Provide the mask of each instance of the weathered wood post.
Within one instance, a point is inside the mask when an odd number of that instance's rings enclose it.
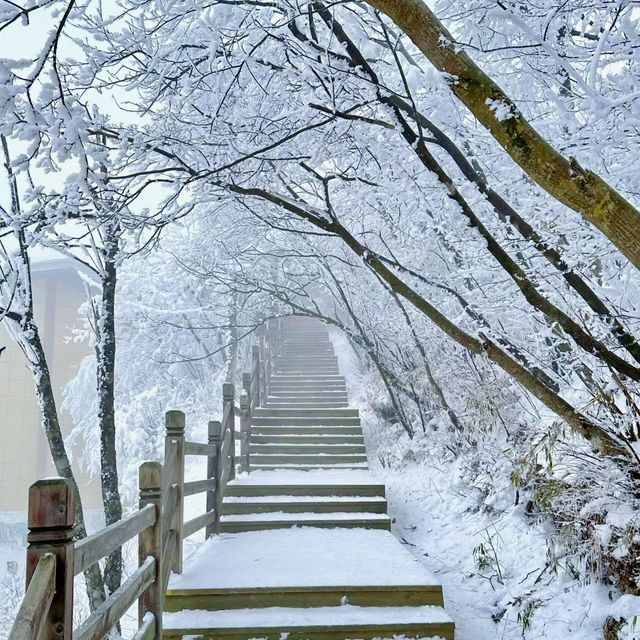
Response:
[[[165,451],[165,457],[171,447],[175,447],[176,451],[175,463],[173,470],[172,484],[177,485],[177,501],[170,528],[176,531],[176,547],[173,555],[172,572],[182,573],[182,539],[184,500],[183,490],[184,486],[184,466],[185,416],[183,412],[174,410],[166,412],[166,428]],[[167,469],[167,473],[171,473],[171,469]]]
[[[236,459],[235,438],[235,386],[231,383],[223,383],[223,416],[229,416],[230,424],[223,424],[222,434],[223,432],[223,435],[228,427],[231,433],[230,434],[231,442],[230,446],[231,464],[229,479],[234,479],[236,475],[235,468]]]
[[[246,390],[241,393],[240,399],[241,419],[240,418],[241,446],[240,457],[241,455],[240,470],[243,472],[250,472],[249,463],[250,430],[251,418],[251,400]]]
[[[261,401],[261,377],[262,379],[260,368],[260,348],[257,344],[252,347],[252,365],[251,367],[252,375],[255,371],[255,378],[251,387],[250,391],[251,407],[259,406]]]
[[[262,318],[262,324],[258,327],[257,332],[259,351],[259,364],[258,368],[260,379],[259,387],[260,391],[260,395],[257,404],[254,406],[262,406],[265,404],[266,390],[266,359],[267,337],[267,326],[263,313]]]
[[[219,533],[220,515],[221,504],[219,504],[220,486],[221,468],[220,450],[222,427],[221,422],[217,421],[210,421],[208,424],[208,444],[215,446],[215,453],[207,458],[207,479],[215,479],[216,485],[214,490],[209,490],[206,495],[206,507],[207,513],[215,509],[215,521],[206,526],[206,538]]]
[[[266,406],[269,393],[270,382],[272,371],[272,352],[270,344],[267,344],[265,348],[264,378],[263,391],[264,389],[261,406]]]
[[[147,613],[152,613],[155,618],[155,629],[154,640],[162,640],[162,616],[164,595],[163,590],[162,525],[162,502],[163,498],[161,494],[162,480],[162,465],[157,462],[146,462],[139,466],[139,509],[151,504],[155,506],[156,518],[154,525],[146,529],[139,534],[138,550],[139,566],[150,556],[154,557],[156,570],[155,579],[141,595],[138,601],[138,621],[141,626]]]
[[[73,631],[73,618],[74,543],[75,527],[75,486],[68,480],[61,477],[38,481],[29,488],[28,522],[29,532],[27,538],[28,544],[26,560],[26,586],[28,587],[41,557],[45,554],[52,554],[56,557],[55,590],[48,615],[42,626],[42,632],[38,640],[71,640]]]

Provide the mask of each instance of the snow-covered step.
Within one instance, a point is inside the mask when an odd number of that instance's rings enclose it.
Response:
[[[260,470],[264,471],[283,470],[318,471],[319,470],[367,470],[368,466],[366,462],[358,462],[354,463],[342,463],[308,464],[288,464],[284,463],[266,464],[258,464],[250,463],[251,472]]]
[[[294,386],[283,386],[283,390],[274,389],[272,385],[269,388],[268,398],[293,397],[309,398],[311,397],[329,399],[337,397],[341,397],[347,398],[346,385],[338,385],[346,387],[344,389],[320,388],[316,385],[313,386],[306,382],[306,386],[312,387],[309,389],[298,389]]]
[[[226,534],[209,539],[186,561],[183,573],[171,575],[165,605],[168,612],[183,609],[228,609],[278,606],[291,607],[336,606],[345,603],[364,606],[390,606],[443,605],[442,590],[437,579],[385,530],[349,528],[335,529],[305,527]],[[371,562],[372,557],[384,558],[384,562]],[[216,571],[202,571],[201,567],[215,567]]]
[[[321,433],[322,434],[304,435],[295,434],[283,435],[270,435],[252,434],[251,439],[251,443],[260,444],[298,444],[302,445],[311,444],[318,444],[322,445],[331,444],[347,444],[364,445],[364,437],[361,435],[332,435]]]
[[[359,417],[359,410],[354,408],[339,408],[335,409],[329,408],[305,408],[283,409],[257,407],[254,411],[254,418],[265,417]]]
[[[364,444],[321,443],[313,444],[285,443],[256,443],[252,440],[250,447],[250,455],[259,454],[275,454],[279,455],[302,454],[358,454],[363,455],[366,453]]]
[[[268,401],[264,406],[271,408],[316,408],[320,407],[335,408],[344,408],[348,407],[348,402],[345,398],[344,402],[340,400],[326,401],[322,401],[310,403],[306,402],[303,398],[303,400],[284,402],[278,402]]]
[[[335,426],[317,425],[254,425],[252,428],[252,435],[293,435],[316,434],[339,435],[358,435],[362,434],[362,428],[358,426],[339,425]]]
[[[312,417],[294,416],[290,417],[286,416],[278,416],[274,417],[264,416],[256,416],[252,418],[252,425],[257,427],[262,426],[284,426],[288,425],[295,426],[314,426],[318,425],[325,426],[360,426],[360,417],[342,417],[322,416]]]
[[[277,607],[215,611],[193,610],[166,613],[163,617],[163,638],[174,638],[188,635],[197,636],[203,640],[218,639],[235,640],[257,638],[268,640],[343,640],[354,638],[361,640],[380,639],[385,636],[389,637],[438,638],[448,640],[453,640],[454,624],[443,608],[434,606],[410,607],[363,607],[351,605],[334,607],[287,608]]]
[[[335,374],[319,374],[309,373],[311,374],[299,375],[282,374],[274,375],[270,378],[271,382],[294,382],[298,381],[315,382],[329,381],[336,382],[344,382],[345,380],[343,376]]]
[[[291,495],[343,496],[385,496],[385,487],[371,474],[365,470],[350,471],[337,469],[329,471],[308,470],[304,471],[257,471],[248,475],[241,475],[228,483],[226,492],[226,496]]]
[[[269,391],[270,395],[276,395],[276,391],[280,395],[288,395],[289,393],[304,392],[311,392],[323,394],[327,392],[341,392],[346,395],[346,385],[344,382],[336,381],[323,382],[317,383],[313,381],[302,381],[281,383],[277,382],[271,382],[269,386]]]
[[[250,514],[221,516],[220,523],[221,532],[229,532],[251,531],[267,529],[276,529],[300,526],[324,528],[372,528],[390,530],[390,518],[385,514],[364,512],[355,514],[350,512],[308,513],[267,512]]]
[[[378,497],[316,496],[274,496],[240,497],[229,496],[225,500],[222,507],[222,515],[275,512],[302,513],[359,512],[386,514],[387,505],[386,500]]]
[[[306,364],[315,362],[324,364],[328,363],[336,365],[338,364],[337,357],[333,352],[329,350],[308,349],[297,353],[291,352],[284,354],[280,354],[275,361],[276,366],[279,368],[282,364],[297,363],[301,362]]]
[[[300,403],[307,404],[321,408],[326,404],[333,402],[348,402],[348,397],[346,391],[325,392],[312,390],[310,391],[294,392],[290,391],[278,392],[272,390],[268,396],[266,406],[268,406],[273,403]]]
[[[279,464],[292,465],[321,464],[327,466],[345,463],[349,464],[358,463],[363,463],[367,461],[366,453],[346,453],[344,454],[319,452],[311,454],[302,453],[298,454],[294,453],[259,453],[251,454],[250,458],[250,462],[257,465],[264,464]]]
[[[278,359],[275,374],[284,374],[291,371],[299,371],[307,373],[314,373],[319,374],[330,371],[335,375],[338,375],[338,366],[337,362],[318,362],[314,357],[297,361],[283,362]]]

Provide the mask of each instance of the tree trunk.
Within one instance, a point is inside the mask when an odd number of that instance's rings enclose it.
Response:
[[[116,353],[115,318],[115,303],[117,279],[117,270],[115,261],[119,250],[117,230],[108,222],[105,229],[104,266],[102,281],[102,297],[96,321],[98,335],[95,348],[97,364],[98,425],[100,433],[101,487],[106,526],[116,522],[122,518],[122,508],[119,490],[116,447],[115,402],[115,375]],[[122,555],[120,547],[107,557],[104,568],[104,580],[109,593],[113,593],[121,584],[122,568]]]
[[[47,438],[52,459],[58,475],[71,481],[76,497],[76,510],[75,519],[77,540],[87,536],[81,497],[66,450],[59,422],[57,408],[51,382],[50,372],[44,351],[40,340],[38,328],[32,320],[26,319],[23,334],[33,355],[28,359],[35,383],[37,397],[41,413],[42,424]],[[104,586],[99,565],[95,564],[84,572],[86,587],[91,611],[95,610],[105,599]]]
[[[567,159],[543,139],[499,86],[478,67],[468,55],[457,47],[451,35],[422,0],[366,0],[371,6],[382,11],[407,35],[438,70],[448,74],[450,87],[455,94],[503,147],[520,167],[549,194],[581,215],[600,230],[636,267],[640,269],[640,212],[620,194],[595,173],[582,168],[574,158]],[[509,109],[509,117],[500,120],[496,115],[495,103],[499,103]]]

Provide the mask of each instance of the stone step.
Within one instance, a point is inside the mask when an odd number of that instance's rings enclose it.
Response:
[[[350,464],[346,463],[328,464],[262,464],[250,464],[250,471],[303,471],[307,472],[318,471],[341,470],[339,471],[350,470],[365,471],[369,469],[366,462]]]
[[[316,385],[321,384],[333,385],[346,383],[345,377],[338,373],[318,373],[314,371],[312,372],[303,372],[283,373],[273,374],[269,382],[269,386],[276,384],[282,385],[285,384],[290,385],[301,384],[312,384]]]
[[[270,388],[267,399],[290,398],[314,398],[320,400],[326,400],[338,398],[347,398],[346,388],[320,389],[316,387],[310,389],[288,388],[276,389]]]
[[[309,444],[287,443],[257,443],[252,439],[250,445],[250,455],[259,454],[281,455],[304,454],[366,454],[366,452],[364,444]]]
[[[269,425],[252,425],[251,431],[253,435],[313,435],[317,434],[338,435],[362,435],[362,428],[359,426],[346,426],[342,425],[336,426],[317,425],[305,426],[279,425],[277,426]]]
[[[341,392],[345,395],[347,390],[345,382],[335,381],[330,381],[318,383],[303,381],[278,382],[271,382],[269,386],[269,395],[284,395],[288,395],[288,392],[298,393],[299,392],[315,392],[322,395],[331,392]]]
[[[186,609],[209,610],[222,610],[252,608],[283,607],[314,607],[341,606],[345,601],[352,605],[363,606],[419,606],[424,605],[443,606],[442,588],[438,585],[379,585],[373,586],[339,585],[337,586],[303,587],[298,586],[258,587],[176,590],[168,590],[165,600],[165,612],[177,611]]]
[[[247,497],[264,496],[325,496],[360,497],[367,496],[385,498],[385,484],[375,483],[329,483],[325,484],[305,483],[293,483],[284,485],[271,483],[257,484],[243,483],[236,481],[231,481],[227,486],[225,496],[243,496]]]
[[[348,444],[361,445],[365,444],[363,435],[327,435],[323,434],[309,435],[300,435],[296,434],[288,435],[272,435],[257,434],[251,433],[251,443],[254,444],[318,444],[322,445],[333,444],[350,445]]]
[[[316,417],[359,417],[359,410],[354,408],[308,408],[280,409],[273,408],[255,407],[253,418],[272,417],[305,417],[309,418]]]
[[[354,417],[267,417],[257,416],[252,418],[252,426],[284,426],[288,425],[295,426],[314,426],[318,425],[331,426],[360,426],[360,417]]]
[[[331,400],[338,400],[342,401],[348,398],[346,389],[331,389],[325,391],[314,389],[270,389],[267,398],[267,402],[290,402],[298,400],[303,400],[306,402],[318,402],[322,400],[326,401]]]
[[[340,498],[333,496],[322,497],[304,496],[265,496],[263,497],[226,497],[222,506],[222,515],[283,512],[288,513],[328,513],[332,512],[349,513],[386,513],[387,505],[386,500],[378,498]]]
[[[337,361],[331,362],[316,362],[314,358],[306,358],[293,361],[283,361],[280,359],[277,360],[275,369],[275,373],[281,372],[284,370],[297,370],[317,372],[319,373],[326,370],[337,370],[338,366]]]
[[[170,580],[164,607],[168,611],[187,609],[210,610],[279,607],[313,607],[349,605],[370,606],[398,606],[443,605],[442,590],[437,581],[389,532],[375,529],[334,529],[292,528],[285,530],[246,532],[209,541],[198,554],[185,562],[183,575],[173,574]],[[203,567],[215,567],[217,571],[200,572]],[[375,558],[384,558],[384,562],[371,562],[373,552]]]
[[[266,464],[274,465],[274,464],[297,465],[315,464],[330,465],[343,463],[348,464],[366,462],[367,458],[365,453],[347,453],[343,454],[333,453],[298,454],[292,453],[273,454],[263,453],[257,453],[250,456],[250,462],[255,465]]]
[[[306,356],[308,357],[290,358],[283,358],[281,357],[277,359],[276,370],[279,371],[285,368],[296,368],[316,370],[327,368],[338,368],[337,357],[325,358],[317,356]]]
[[[330,357],[335,356],[335,352],[332,347],[313,347],[310,346],[306,347],[289,348],[285,347],[282,351],[279,352],[279,357],[323,357]]]
[[[331,342],[325,341],[316,341],[312,342],[308,341],[294,341],[296,342],[287,341],[282,344],[282,349],[277,353],[280,355],[289,354],[287,355],[311,352],[329,352],[335,355],[335,351]]]
[[[322,373],[323,374],[332,375],[336,376],[340,374],[338,367],[327,367],[322,369],[318,367],[299,367],[301,366],[289,367],[285,366],[276,368],[276,375],[291,375],[303,378],[309,375]]]
[[[277,363],[288,362],[297,362],[301,361],[306,362],[310,360],[314,363],[338,363],[337,355],[328,353],[326,354],[317,353],[312,358],[306,353],[281,353],[277,355]]]
[[[345,382],[344,376],[331,374],[327,375],[318,374],[298,375],[282,375],[276,374],[271,377],[270,383],[279,382],[296,382],[301,381],[314,382],[318,381],[333,382]]]
[[[332,401],[324,401],[320,402],[318,401],[310,403],[304,401],[292,402],[267,402],[265,406],[268,408],[294,409],[295,408],[316,408],[320,407],[335,408],[344,408],[348,407],[348,403],[346,399],[343,401],[336,400]]]
[[[368,640],[397,637],[414,638],[435,638],[454,640],[454,624],[442,607],[433,606],[411,607],[362,607],[345,605],[334,607],[317,607],[301,610],[294,608],[272,607],[201,612],[197,617],[198,626],[190,626],[191,611],[168,613],[163,617],[163,638],[179,638],[191,636],[206,640],[247,640],[253,638],[269,640],[346,640],[353,638]]]
[[[270,513],[221,516],[220,523],[221,532],[234,532],[279,529],[301,526],[305,526],[325,528],[372,528],[390,530],[390,518],[384,514],[372,513],[333,513]]]

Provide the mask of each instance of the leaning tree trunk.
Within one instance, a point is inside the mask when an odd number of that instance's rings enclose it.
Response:
[[[28,344],[33,356],[29,361],[36,388],[36,393],[41,412],[42,423],[47,439],[52,459],[58,475],[65,478],[71,482],[76,496],[76,511],[75,515],[76,537],[80,539],[85,538],[87,534],[81,498],[66,449],[61,429],[48,365],[37,327],[33,321],[27,319],[23,334],[28,337]],[[95,610],[105,599],[103,580],[99,566],[95,564],[84,572],[87,593],[91,611]]]
[[[448,74],[450,88],[526,173],[554,198],[579,213],[602,232],[636,267],[640,269],[640,212],[611,186],[596,174],[581,167],[574,158],[566,158],[552,147],[525,118],[510,97],[457,46],[452,36],[422,0],[367,0],[368,4],[382,11],[407,35],[438,70]],[[501,120],[492,106],[497,102],[506,107],[510,116]]]
[[[117,279],[116,259],[118,251],[117,229],[108,227],[105,232],[105,250],[104,269],[102,281],[102,297],[96,325],[98,334],[96,343],[98,416],[98,425],[100,434],[101,489],[106,524],[110,525],[122,518],[122,508],[119,488],[116,447],[115,402],[115,391],[116,338],[115,333],[115,303]],[[109,593],[113,593],[121,584],[122,570],[122,554],[120,547],[107,557],[104,568],[104,580]]]

